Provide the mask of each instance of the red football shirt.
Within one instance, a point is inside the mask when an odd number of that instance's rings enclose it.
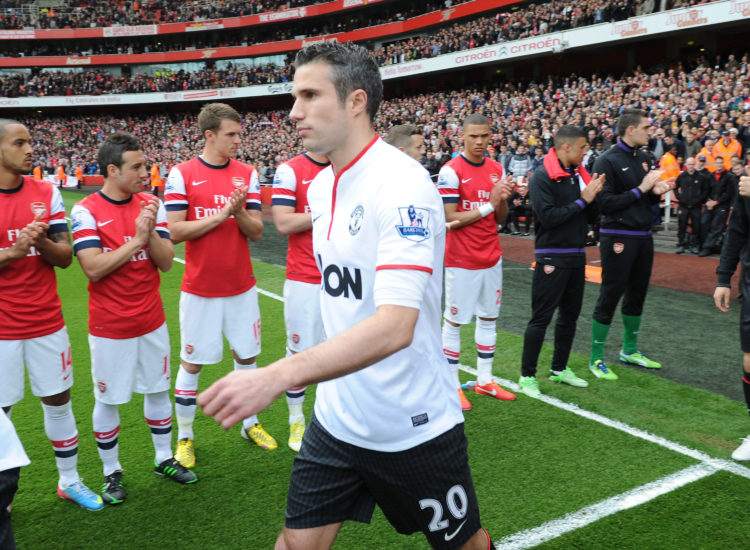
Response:
[[[480,165],[468,161],[462,154],[455,157],[443,166],[439,173],[438,188],[444,203],[457,203],[457,212],[475,210],[490,200],[490,193],[496,182],[503,178],[503,169],[500,163],[485,157]],[[502,254],[496,230],[497,226],[494,215],[488,215],[474,223],[449,232],[446,238],[445,266],[476,270],[489,268],[497,264]]]
[[[317,174],[328,165],[319,163],[311,159],[303,153],[278,167],[274,177],[273,188],[272,205],[293,206],[296,213],[310,213],[307,197],[307,192],[310,184]],[[289,235],[289,243],[287,255],[286,279],[315,284],[320,284],[321,276],[314,258],[312,244],[312,229]]]
[[[89,282],[89,333],[96,336],[114,339],[134,338],[153,331],[166,321],[159,291],[160,277],[156,265],[152,263],[147,244],[131,257],[130,261],[100,280]],[[144,193],[135,195],[125,201],[114,201],[101,192],[97,192],[78,202],[70,213],[75,252],[91,247],[100,248],[105,252],[117,249],[135,236],[135,221],[139,214],[141,201],[149,202],[154,196]],[[164,238],[169,238],[165,207],[160,203],[157,219],[156,231]]]
[[[238,295],[252,288],[256,282],[253,272],[248,239],[242,233],[234,217],[230,217],[217,227],[197,239],[185,243],[186,267],[181,289],[186,292],[206,297],[217,297]],[[248,188],[246,209],[261,210],[259,181],[257,173],[253,167],[232,159],[223,166],[211,166],[198,157],[173,167],[169,174],[165,191],[165,204],[167,211],[186,210],[186,220],[191,221],[218,213],[228,201],[233,190],[244,186]]]
[[[33,246],[25,258],[12,262],[0,271],[0,339],[7,340],[29,339],[49,335],[61,329],[64,325],[53,266],[46,262]],[[57,188],[50,183],[24,176],[19,188],[8,190],[0,189],[0,249],[12,247],[21,230],[34,220],[36,212],[41,214],[41,221],[50,224],[49,233],[68,231],[63,201]]]

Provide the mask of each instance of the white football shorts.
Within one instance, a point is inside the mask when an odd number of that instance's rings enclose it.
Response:
[[[499,316],[502,294],[502,256],[496,265],[486,269],[473,270],[451,267],[445,267],[445,305],[444,318],[456,324],[463,325],[471,322],[473,315],[484,318],[493,319]]]
[[[56,332],[45,336],[19,340],[0,340],[0,407],[8,407],[22,400],[24,395],[24,364],[27,369],[32,392],[35,396],[42,397],[57,395],[69,389],[73,384],[73,374],[71,350],[67,329],[64,327]]]
[[[181,291],[179,310],[181,337],[181,359],[186,362],[199,365],[213,364],[221,362],[223,352],[222,334],[226,337],[232,349],[241,360],[259,356],[261,349],[261,323],[257,289],[254,287],[245,292],[234,296],[222,297],[204,297]]]
[[[306,283],[287,279],[284,284],[283,295],[285,300],[284,307],[284,317],[286,329],[286,338],[287,348],[295,353],[300,352],[321,342],[325,339],[320,306],[320,284]]]
[[[166,322],[152,332],[133,338],[113,339],[88,335],[91,357],[91,372],[94,385],[93,391],[96,400],[109,405],[119,405],[129,402],[133,392],[147,394],[167,391],[171,388],[170,351],[169,337]]]

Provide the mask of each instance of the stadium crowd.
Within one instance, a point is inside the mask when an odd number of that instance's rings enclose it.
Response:
[[[680,64],[650,74],[640,70],[619,77],[596,75],[584,76],[572,75],[546,81],[521,84],[507,83],[499,87],[425,93],[384,101],[378,117],[377,130],[384,134],[391,125],[410,123],[422,128],[428,150],[423,162],[433,174],[459,149],[458,137],[460,121],[471,112],[480,112],[492,120],[497,131],[493,135],[489,152],[511,171],[525,173],[535,157],[549,148],[554,131],[568,121],[586,130],[591,146],[590,161],[615,142],[614,121],[622,108],[632,106],[645,108],[651,119],[652,149],[662,154],[668,152],[657,136],[665,135],[667,142],[677,143],[684,160],[686,150],[695,155],[697,144],[704,144],[706,139],[718,140],[722,131],[736,128],[743,150],[750,148],[750,113],[744,116],[750,105],[750,54],[730,55],[725,59],[697,58],[690,70]],[[96,169],[94,152],[107,134],[116,131],[129,131],[144,141],[148,160],[170,166],[194,155],[201,143],[192,128],[193,114],[184,113],[143,115],[28,118],[22,121],[33,130],[38,162],[50,173],[58,163],[85,165],[88,172]],[[299,151],[298,139],[285,111],[249,112],[244,117],[245,137],[239,159],[251,163],[273,164],[289,159]]]
[[[298,36],[319,36],[350,31],[396,21],[401,21],[440,9],[443,5],[435,0],[431,2],[414,2],[415,1],[384,5],[375,12],[371,10],[350,12],[346,11],[321,18],[303,19],[284,21],[282,25],[266,25],[224,30],[219,33],[180,33],[150,36],[98,40],[85,39],[44,41],[21,41],[7,44],[1,55],[13,57],[30,56],[59,56],[76,55],[81,56],[119,54],[135,54],[236,46],[290,40]]]
[[[464,23],[455,23],[429,34],[397,41],[374,50],[373,54],[381,66],[395,64],[532,36],[609,21],[615,21],[653,10],[653,0],[626,2],[619,0],[591,0],[581,4],[565,1],[554,1],[536,6],[532,4],[516,11],[481,17]],[[182,71],[155,75],[142,74],[114,76],[105,68],[87,70],[82,72],[50,71],[0,77],[0,92],[5,97],[64,95],[95,95],[121,93],[163,92],[260,84],[287,81],[292,69],[288,63],[283,66],[268,65],[257,67],[238,65],[225,71],[220,71],[210,68],[195,72]],[[148,41],[142,41],[140,46],[126,45],[113,52],[99,53],[133,53],[144,48],[152,51]],[[358,28],[364,24],[355,17],[348,24]],[[291,37],[277,34],[272,39],[281,40]],[[237,37],[238,42],[248,43],[248,37]],[[161,42],[154,41],[153,45],[157,50]],[[196,47],[205,47],[209,44],[192,44]],[[51,53],[38,51],[33,54]],[[110,44],[104,48],[115,48]]]
[[[67,6],[61,9],[42,7],[33,10],[28,7],[28,2],[21,0],[5,0],[0,5],[0,29],[16,29],[31,27],[43,29],[103,27],[117,25],[139,25],[157,23],[172,23],[208,20],[243,16],[315,4],[321,0],[259,0],[246,2],[241,0],[186,1],[170,0],[155,1],[141,0],[112,2],[73,0]]]

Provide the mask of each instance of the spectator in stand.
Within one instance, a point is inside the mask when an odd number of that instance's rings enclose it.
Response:
[[[531,159],[527,152],[526,144],[519,144],[516,152],[509,161],[508,166],[508,172],[516,178],[529,178],[531,167]]]
[[[704,257],[719,251],[724,228],[726,223],[733,196],[734,176],[730,171],[724,170],[724,160],[717,157],[714,163],[715,170],[710,180],[710,188],[701,220],[701,249],[699,256]]]
[[[723,130],[721,133],[721,139],[713,148],[712,153],[715,158],[721,158],[723,161],[723,166],[725,171],[731,170],[733,157],[739,158],[741,155],[741,145],[731,134],[729,130]]]
[[[532,175],[535,170],[543,165],[544,156],[545,152],[542,146],[537,146],[534,150],[534,156],[531,160],[530,172]]]
[[[688,250],[696,255],[700,252],[701,212],[701,207],[708,198],[709,183],[706,177],[710,177],[696,169],[696,163],[694,157],[689,157],[685,162],[685,171],[680,173],[676,180],[675,195],[679,202],[678,215],[678,245],[676,253],[681,254]],[[691,227],[691,233],[687,233],[688,223]]]
[[[665,132],[663,128],[658,128],[654,133],[653,138],[650,138],[648,144],[648,149],[658,160],[669,150],[665,141]]]
[[[693,158],[697,157],[701,149],[701,145],[700,141],[696,139],[695,133],[691,130],[685,134],[685,148],[684,152],[685,158],[693,157]]]
[[[503,167],[506,171],[508,168],[508,164],[513,155],[508,149],[508,144],[502,143],[499,148],[499,152],[497,155],[496,159]]]
[[[698,160],[703,159],[705,162],[705,169],[713,174],[716,168],[715,157],[713,153],[713,149],[715,142],[713,139],[707,138],[704,142],[704,147],[700,150]]]
[[[523,236],[529,236],[532,219],[532,209],[530,196],[528,194],[528,184],[524,182],[518,185],[515,190],[509,201],[509,207],[508,220],[504,223],[509,229],[512,223],[514,229],[511,235],[517,235],[521,234],[520,227],[520,222],[524,221],[524,229]]]

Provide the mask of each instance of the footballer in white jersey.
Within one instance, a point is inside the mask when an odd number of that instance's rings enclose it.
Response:
[[[319,382],[314,413],[295,461],[287,500],[286,523],[276,544],[280,548],[330,548],[343,520],[369,521],[376,503],[399,533],[423,532],[432,548],[490,549],[490,537],[482,527],[469,465],[460,406],[440,340],[440,288],[445,226],[439,197],[426,172],[419,164],[380,140],[371,126],[382,97],[382,83],[377,65],[367,49],[351,43],[317,43],[299,51],[295,60],[294,105],[290,115],[307,150],[327,155],[332,164],[317,176],[308,195],[312,214],[314,250],[322,276],[321,306],[327,341],[252,372],[231,373],[211,386],[197,399],[205,412],[227,427],[264,408],[291,386]]]

